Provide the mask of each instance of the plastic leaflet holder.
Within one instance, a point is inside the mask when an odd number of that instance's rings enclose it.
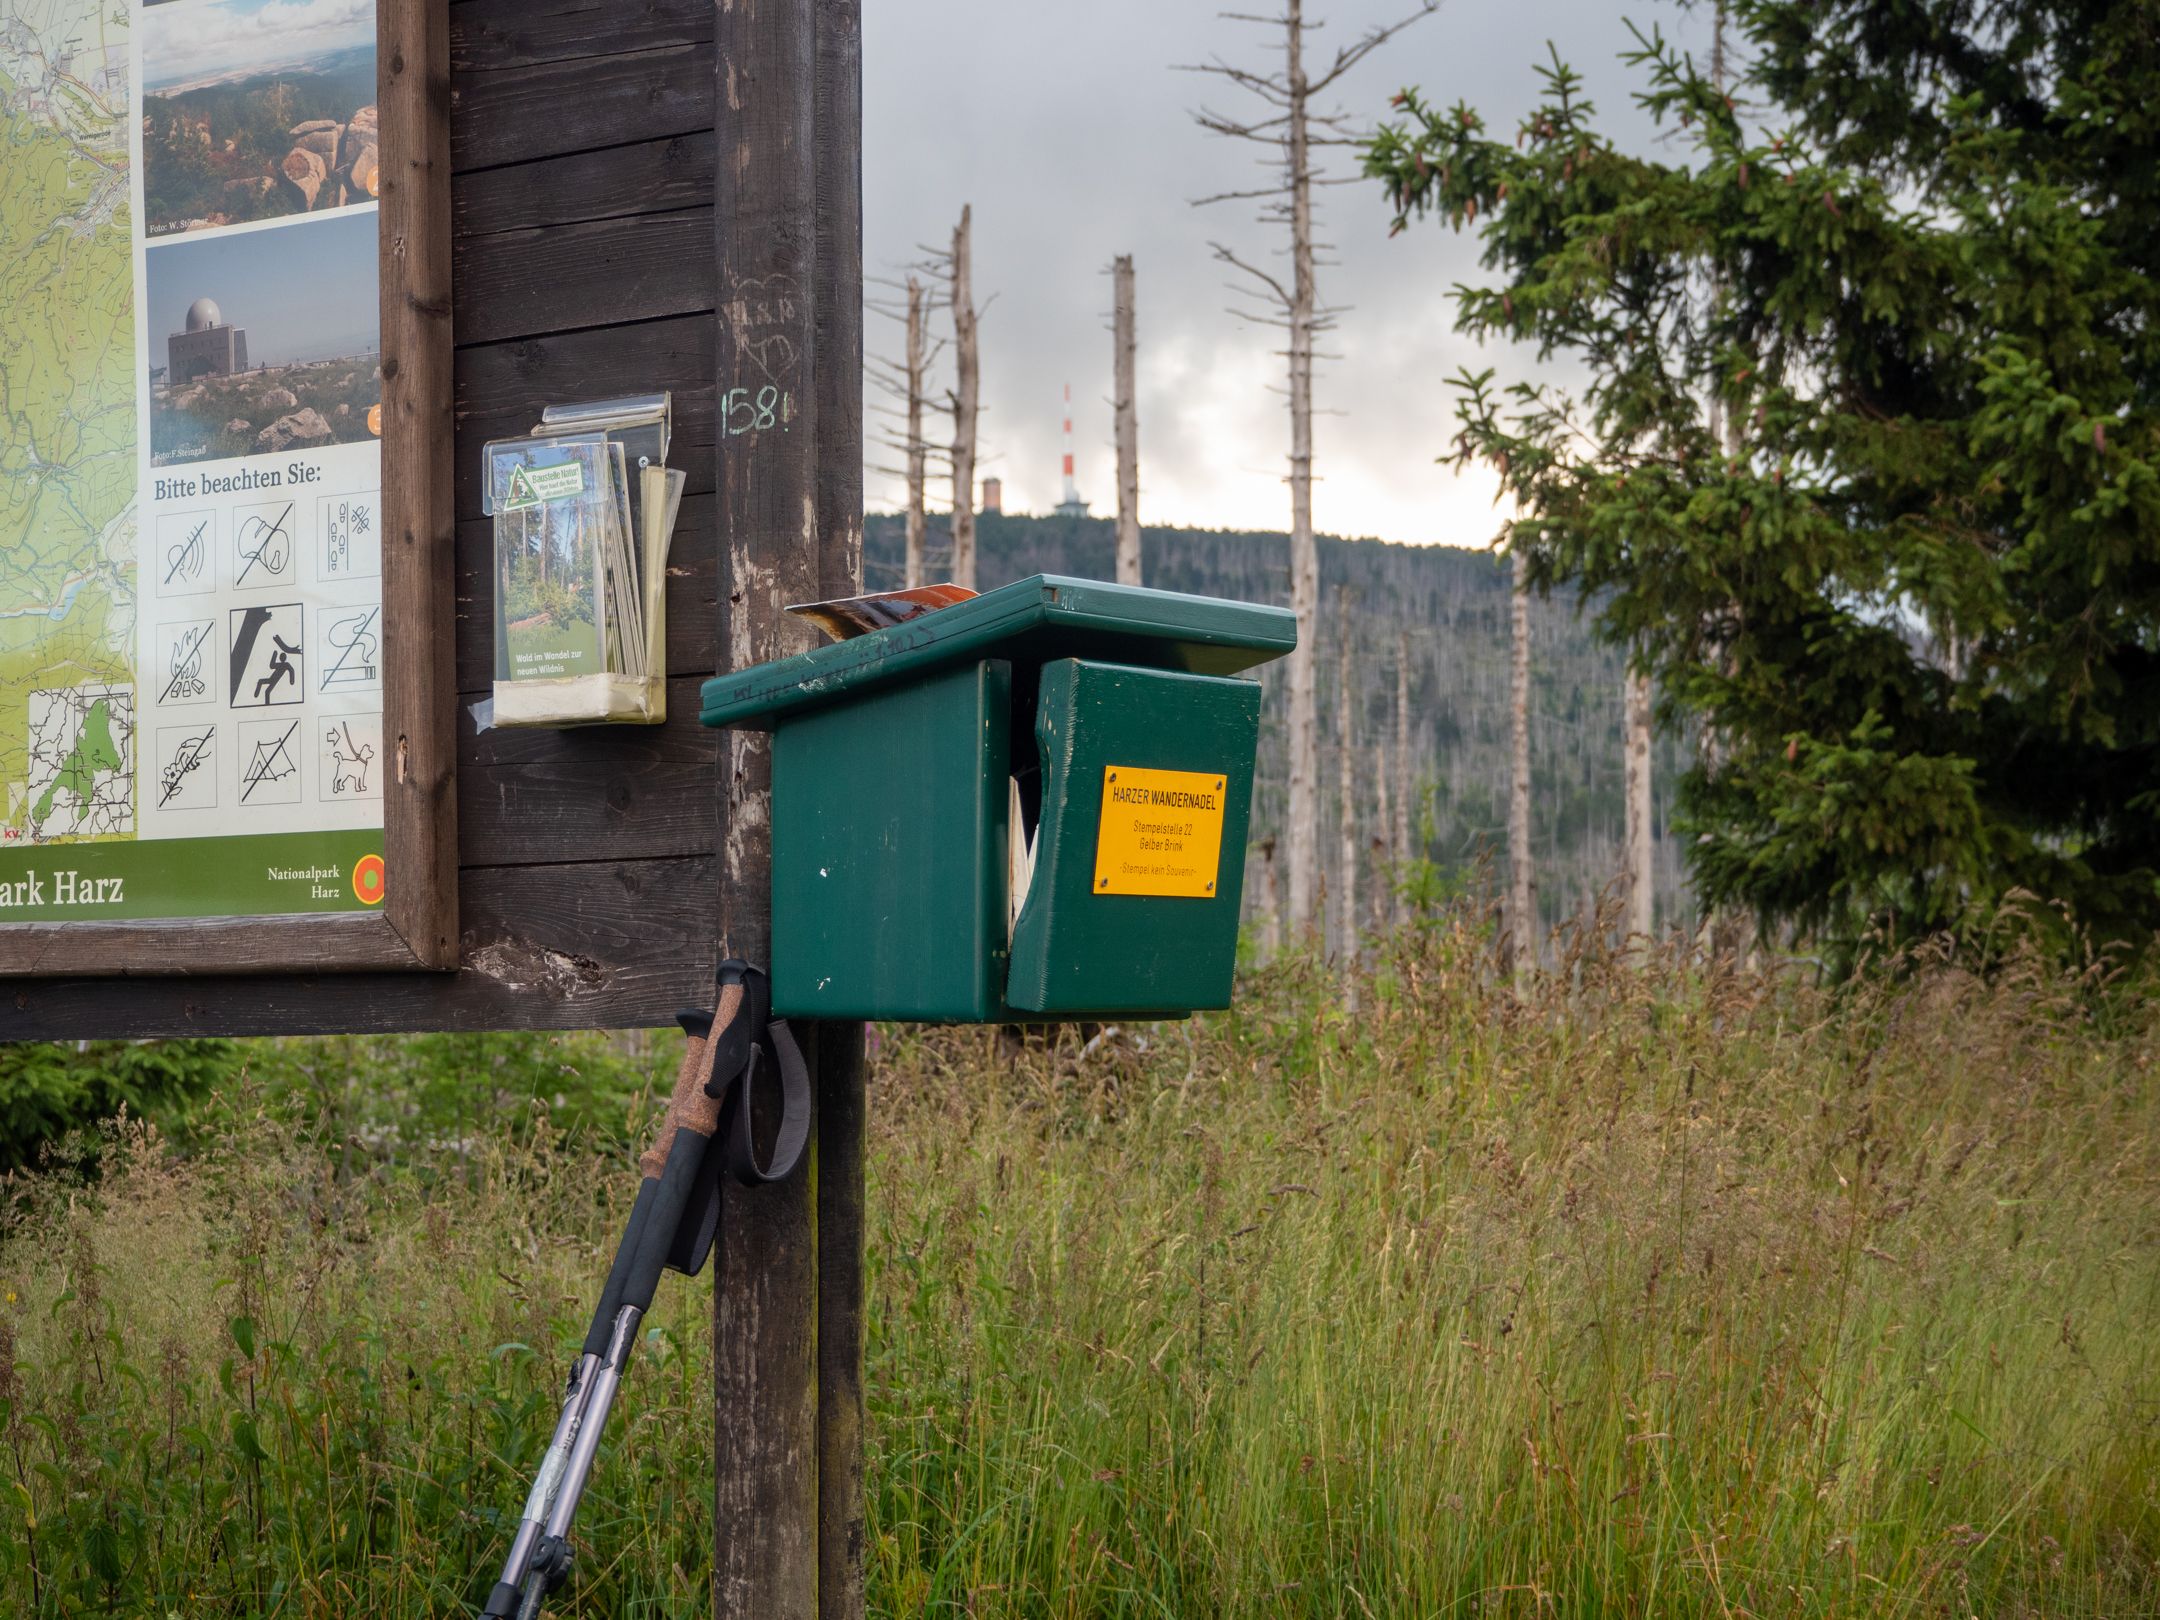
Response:
[[[623,447],[628,463],[632,533],[643,534],[643,503],[642,476],[645,469],[666,466],[672,433],[671,394],[665,392],[574,403],[546,405],[533,432],[535,436],[556,436],[600,433]]]
[[[482,497],[494,523],[495,676],[492,723],[499,726],[561,726],[607,722],[655,725],[665,719],[664,579],[667,555],[684,477],[641,454],[635,467],[622,439],[606,431],[556,431],[487,444]]]

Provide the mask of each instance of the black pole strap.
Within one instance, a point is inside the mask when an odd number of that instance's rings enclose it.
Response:
[[[689,1277],[701,1273],[718,1233],[723,1177],[743,1186],[770,1184],[793,1173],[807,1148],[811,1116],[811,1096],[806,1063],[790,1027],[769,1013],[769,984],[764,975],[736,961],[722,965],[722,980],[744,985],[745,1007],[721,1035],[705,1092],[722,1104],[712,1149],[674,1227],[666,1258],[667,1267]],[[755,1152],[754,1098],[760,1070],[777,1072],[781,1086],[781,1116],[772,1155],[762,1166]],[[710,1039],[711,1016],[687,1012],[678,1015],[687,1036]]]
[[[807,1146],[811,1116],[811,1097],[806,1062],[786,1020],[771,1019],[752,1057],[732,1084],[721,1121],[729,1174],[741,1185],[751,1187],[783,1181],[799,1165]],[[752,1100],[753,1083],[759,1064],[758,1057],[769,1053],[781,1080],[782,1113],[770,1160],[762,1167],[757,1161]]]

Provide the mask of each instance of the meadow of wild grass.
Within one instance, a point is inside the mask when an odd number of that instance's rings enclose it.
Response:
[[[871,1093],[870,1608],[886,1615],[2130,1616],[2160,1612],[2160,1030],[2147,998],[2013,966],[1984,981],[1943,963],[1835,994],[1668,961],[1641,967],[1584,957],[1522,1001],[1491,979],[1480,940],[1458,923],[1404,933],[1358,984],[1356,1015],[1316,965],[1295,960],[1253,976],[1237,1013],[1014,1047],[982,1032],[878,1033]],[[383,1146],[332,1105],[368,1076],[330,1047],[319,1107],[265,1109],[244,1085],[190,1120],[183,1152],[139,1124],[108,1129],[102,1157],[8,1184],[0,1279],[0,1613],[209,1616],[454,1615],[492,1576],[630,1188],[625,1151],[650,1097],[567,1128],[537,1104],[518,1125]],[[627,1617],[707,1613],[710,1282],[669,1278],[580,1521],[581,1569],[554,1612]],[[548,1046],[533,1041],[520,1076],[465,1075],[474,1093],[547,1094]]]

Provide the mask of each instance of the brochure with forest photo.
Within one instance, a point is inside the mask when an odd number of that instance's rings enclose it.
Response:
[[[496,522],[497,680],[555,680],[606,673],[606,606],[603,579],[609,555],[622,542],[615,532],[619,517],[616,478],[605,438],[537,438],[496,442],[487,447],[488,491]]]

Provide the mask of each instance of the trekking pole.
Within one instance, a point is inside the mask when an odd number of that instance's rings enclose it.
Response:
[[[665,1268],[694,1276],[702,1268],[717,1228],[721,1163],[737,1181],[748,1186],[783,1179],[800,1159],[809,1133],[809,1091],[806,1067],[787,1024],[770,1018],[768,979],[739,961],[721,964],[716,1011],[679,1015],[689,1043],[656,1138],[640,1158],[641,1184],[502,1571],[481,1611],[482,1620],[535,1620],[548,1595],[567,1578],[574,1559],[568,1534],[642,1320]],[[761,1166],[756,1157],[750,1093],[761,1060],[773,1063],[781,1080],[783,1111],[771,1159]]]

